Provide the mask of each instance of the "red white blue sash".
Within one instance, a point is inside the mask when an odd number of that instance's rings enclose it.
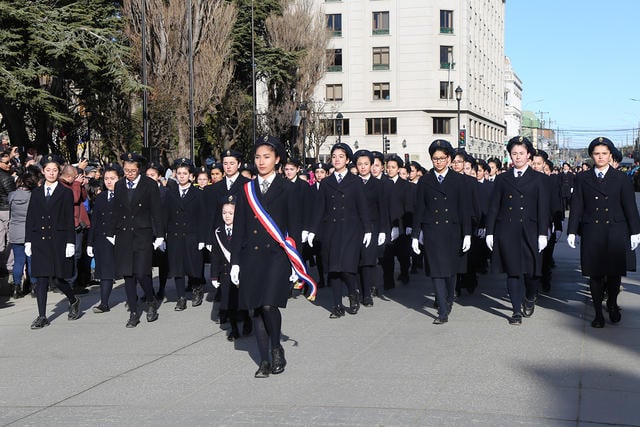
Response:
[[[296,249],[294,240],[289,236],[284,236],[276,223],[265,210],[256,196],[255,188],[257,179],[247,182],[244,186],[244,190],[249,204],[254,214],[267,232],[284,250],[291,263],[292,267],[299,278],[305,282],[311,287],[311,291],[307,299],[311,301],[315,300],[317,291],[317,286],[313,278],[307,273],[305,264]]]

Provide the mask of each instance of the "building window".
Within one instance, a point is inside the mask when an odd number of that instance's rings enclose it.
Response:
[[[338,72],[342,71],[342,49],[327,49],[327,72]]]
[[[390,85],[387,81],[383,83],[373,83],[373,100],[390,100]]]
[[[440,84],[440,99],[453,99],[454,90],[453,89],[453,82],[441,81]]]
[[[342,23],[341,14],[326,14],[327,20],[327,29],[331,32],[333,36],[338,37],[342,36]]]
[[[436,134],[450,134],[450,123],[451,119],[449,118],[435,117],[433,119],[433,133]]]
[[[366,118],[366,134],[369,135],[397,134],[397,118],[393,117],[394,118]]]
[[[440,10],[440,33],[453,33],[453,11],[449,10]]]
[[[324,129],[327,135],[344,136],[348,136],[350,133],[350,122],[348,118],[338,119],[333,118],[331,119],[321,119],[320,124],[321,122],[322,129]]]
[[[389,47],[373,47],[373,70],[388,70],[390,62],[390,51]]]
[[[452,69],[455,67],[455,63],[453,61],[453,46],[440,46],[440,69]]]
[[[372,23],[372,35],[382,35],[389,34],[389,11],[383,12],[373,12],[372,17],[373,18]]]
[[[342,86],[341,84],[327,84],[326,87],[326,96],[325,100],[328,101],[342,101],[343,99]]]

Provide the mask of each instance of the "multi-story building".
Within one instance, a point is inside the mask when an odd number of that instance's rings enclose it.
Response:
[[[505,129],[504,70],[504,0],[315,0],[321,2],[332,37],[329,48],[327,73],[316,89],[315,99],[326,103],[324,110],[329,123],[333,123],[334,134],[320,150],[321,157],[328,154],[330,146],[339,137],[353,147],[394,153],[430,166],[427,148],[434,139],[447,139],[454,146],[465,144],[468,152],[480,158],[504,155]],[[464,141],[460,141],[459,129],[464,131]],[[461,98],[458,103],[456,88]]]
[[[521,135],[522,115],[522,82],[511,66],[510,58],[505,56],[504,62],[505,102],[505,120],[506,130],[505,139],[508,140],[515,136]]]

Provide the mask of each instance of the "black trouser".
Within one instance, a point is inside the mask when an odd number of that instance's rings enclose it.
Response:
[[[183,276],[179,276],[174,278],[174,282],[176,287],[177,298],[184,298],[186,294],[185,277]],[[188,279],[188,284],[192,286],[201,286],[201,278],[196,278],[189,276]]]
[[[555,248],[556,242],[555,236],[552,234],[547,246],[542,252],[542,279],[543,288],[548,290],[550,288],[552,271],[553,257],[553,253]]]
[[[536,298],[540,282],[540,277],[534,277],[526,274],[522,276],[507,276],[507,286],[511,303],[513,308],[513,314],[522,314],[522,305],[524,296],[531,301],[535,300]]]
[[[113,279],[101,279],[100,282],[101,304],[107,306],[109,306],[109,300],[111,292],[112,292],[114,281]]]
[[[282,318],[279,308],[274,306],[264,306],[254,310],[254,328],[258,347],[261,358],[261,361],[270,361],[270,347],[273,349],[280,347],[280,341]]]
[[[342,306],[343,284],[346,286],[349,296],[356,296],[357,284],[356,273],[330,272],[328,276],[329,284],[332,289],[334,307]]]
[[[607,303],[607,307],[613,307],[617,305],[617,298],[619,293],[621,281],[621,276],[618,275],[614,276],[603,276],[591,277],[589,281],[590,290],[592,297],[596,318],[603,318],[602,308],[602,304],[604,296],[604,290],[607,289],[608,298]]]
[[[400,265],[400,275],[404,277],[408,277],[410,264],[410,256],[409,252],[410,248],[410,238],[404,234],[401,234],[395,241],[388,243],[385,247],[384,254],[382,259],[383,277],[383,281],[384,289],[390,289],[395,287],[395,279],[394,275],[395,261],[395,257],[397,257]]]
[[[436,296],[436,300],[438,304],[438,316],[442,319],[446,319],[453,304],[454,295],[456,283],[456,274],[449,277],[433,277],[432,280],[435,290]]]
[[[359,269],[359,281],[360,287],[359,287],[361,294],[364,299],[369,299],[372,297],[371,292],[371,288],[377,286],[375,285],[376,273],[376,266],[360,266]]]
[[[146,302],[151,302],[154,300],[154,296],[152,284],[152,279],[151,275],[137,276],[124,276],[125,291],[130,312],[137,312],[137,300],[138,298],[136,288],[136,283],[139,283],[143,290],[145,295]]]
[[[50,280],[55,283],[57,287],[68,299],[70,304],[76,301],[76,297],[73,293],[71,286],[63,278],[45,277],[36,277],[36,294],[39,316],[45,317],[46,311],[47,294],[48,294]]]

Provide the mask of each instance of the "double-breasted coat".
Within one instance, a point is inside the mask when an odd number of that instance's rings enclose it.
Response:
[[[445,176],[443,182],[439,183],[435,171],[432,170],[418,181],[417,187],[416,202],[412,235],[417,239],[422,230],[427,265],[426,269],[429,276],[439,278],[452,276],[466,271],[466,262],[462,262],[464,255],[462,251],[462,240],[464,235],[471,235],[472,228],[471,219],[471,206],[468,185],[465,176],[449,170]]]
[[[515,177],[513,168],[499,175],[495,179],[493,192],[487,215],[486,234],[495,236],[492,257],[492,271],[503,272],[510,276],[519,276],[526,274],[533,276],[540,276],[542,271],[542,257],[538,249],[538,236],[547,236],[550,214],[550,198],[546,187],[544,174],[534,171],[531,167],[527,167],[521,177]]]
[[[141,175],[137,186],[133,189],[128,189],[126,178],[120,179],[116,184],[114,189],[113,210],[110,235],[115,235],[115,256],[116,274],[123,276],[143,276],[151,274],[152,266],[153,240],[158,237],[164,237],[163,229],[162,210],[158,185],[153,179]]]
[[[576,177],[568,225],[568,234],[581,234],[580,250],[582,274],[586,276],[625,275],[627,271],[636,271],[635,252],[630,252],[630,235],[640,234],[640,220],[636,206],[634,192],[631,181],[625,174],[610,167],[602,179],[598,178],[593,170],[579,173]]]
[[[322,240],[322,258],[324,266],[327,272],[358,273],[360,253],[364,234],[373,230],[366,201],[363,182],[359,177],[347,172],[341,182],[337,181],[335,174],[327,177],[322,180],[316,200],[314,224],[311,229]],[[370,245],[375,245],[374,237],[372,237]]]
[[[198,248],[198,243],[205,243],[207,237],[206,216],[204,201],[204,192],[190,184],[183,198],[182,191],[179,187],[170,188],[166,195],[166,202],[164,208],[164,221],[166,233],[166,241],[168,261],[168,277],[182,277],[186,275],[193,278],[200,278],[202,274],[202,264],[203,260],[202,253]]]
[[[95,263],[95,276],[99,279],[115,279],[115,253],[114,246],[106,239],[110,234],[110,225],[112,220],[113,208],[113,199],[109,202],[108,197],[109,191],[104,190],[96,198],[94,202],[91,223],[87,237],[87,246],[93,247]]]
[[[253,212],[244,191],[240,191],[234,215],[233,238],[231,244],[231,264],[240,266],[239,309],[253,309],[264,306],[286,307],[290,289],[291,264],[284,250],[268,233]],[[277,173],[265,195],[261,193],[257,178],[247,184],[254,186],[256,196],[269,216],[274,220],[282,234],[286,236],[289,230],[298,229],[299,225],[295,223],[297,215],[292,214],[296,206],[293,183]]]
[[[390,231],[389,222],[388,207],[385,203],[384,194],[383,183],[371,175],[364,185],[364,192],[366,203],[366,209],[369,215],[370,225],[372,235],[370,244],[366,247],[363,245],[360,252],[360,266],[373,266],[377,265],[380,252],[377,242],[379,233],[386,233],[388,240]]]
[[[224,225],[216,228],[214,236],[214,244],[212,245],[211,266],[211,278],[219,280],[221,293],[220,304],[220,310],[238,310],[239,295],[238,287],[231,283],[230,277],[231,261],[226,259],[225,251],[231,252],[232,246],[232,242],[235,233],[233,231],[231,236],[227,236]]]
[[[65,257],[66,244],[75,244],[75,230],[73,208],[73,192],[59,183],[47,201],[45,194],[45,184],[32,191],[26,217],[25,234],[25,242],[30,242],[32,254],[31,275],[35,277],[46,277],[67,278],[73,276],[74,262],[74,257]]]

